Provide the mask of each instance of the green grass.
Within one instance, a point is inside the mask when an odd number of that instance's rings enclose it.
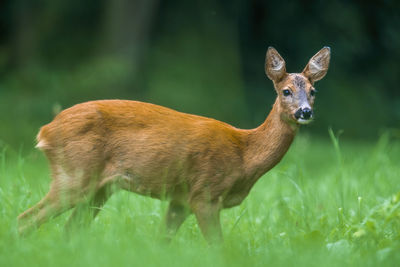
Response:
[[[47,191],[50,179],[46,160],[40,152],[35,151],[22,155],[4,145],[0,146],[0,266],[199,266],[352,266],[394,266],[400,262],[400,140],[389,134],[384,134],[376,142],[366,143],[359,141],[340,142],[331,131],[331,140],[316,139],[305,135],[299,136],[282,162],[258,182],[242,205],[222,212],[221,217],[225,239],[224,245],[210,248],[203,239],[193,216],[186,221],[176,237],[169,246],[159,241],[159,230],[166,207],[166,203],[126,192],[119,192],[111,198],[89,229],[79,231],[68,238],[63,229],[68,213],[52,220],[27,237],[21,238],[17,236],[16,219],[17,215],[38,201]]]

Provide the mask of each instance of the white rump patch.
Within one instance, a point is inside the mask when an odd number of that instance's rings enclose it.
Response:
[[[47,142],[44,140],[40,140],[39,142],[35,147],[39,149],[43,149],[48,146]]]

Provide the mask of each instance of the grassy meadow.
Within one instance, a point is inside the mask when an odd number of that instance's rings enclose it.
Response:
[[[29,236],[21,238],[17,234],[16,216],[45,196],[50,180],[46,159],[39,151],[19,152],[5,145],[0,145],[0,266],[193,266],[396,266],[400,261],[400,137],[393,132],[383,134],[373,142],[338,140],[337,134],[330,131],[324,140],[300,133],[282,162],[258,181],[245,201],[240,206],[221,212],[221,218],[225,240],[222,246],[208,246],[204,240],[193,216],[186,221],[171,244],[160,242],[159,231],[166,208],[167,203],[122,191],[114,194],[88,229],[80,230],[67,237],[63,227],[70,212],[51,220]]]

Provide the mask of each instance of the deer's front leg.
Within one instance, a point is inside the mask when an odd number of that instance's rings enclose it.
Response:
[[[182,204],[177,202],[171,201],[169,205],[165,220],[165,238],[168,242],[173,238],[180,227],[190,213],[190,211],[186,206]]]
[[[203,235],[209,244],[221,243],[223,240],[222,232],[220,222],[220,213],[221,207],[220,203],[197,203],[194,205],[192,205],[192,210],[196,217],[201,231]]]

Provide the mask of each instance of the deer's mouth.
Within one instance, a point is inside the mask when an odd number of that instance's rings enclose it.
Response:
[[[296,120],[297,123],[303,125],[305,125],[310,123],[314,120],[312,118],[308,119],[307,119],[300,118]]]

